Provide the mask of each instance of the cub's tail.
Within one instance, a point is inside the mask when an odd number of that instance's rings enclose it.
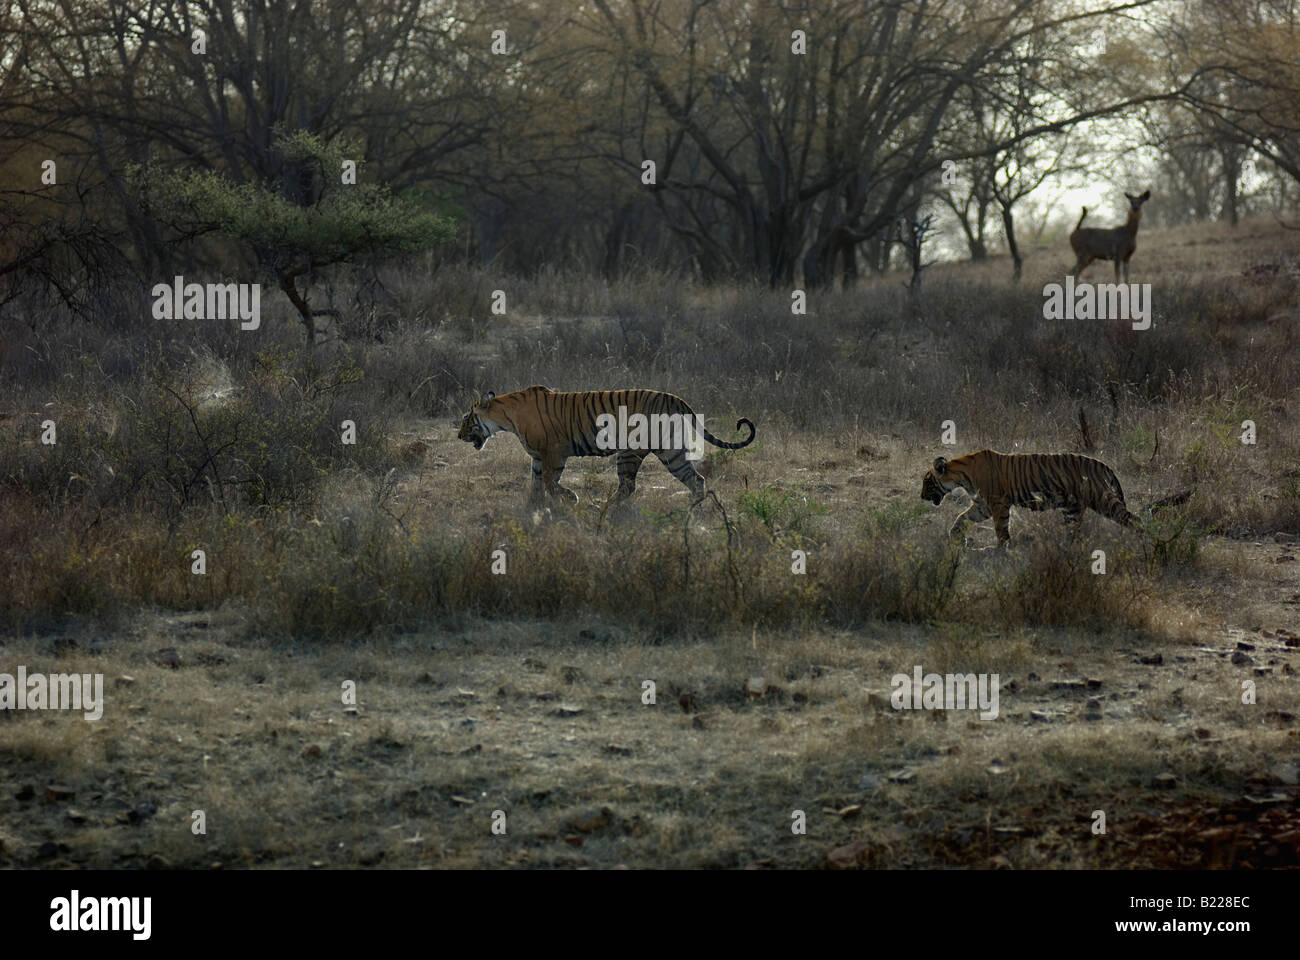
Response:
[[[736,424],[736,429],[740,430],[743,426],[748,427],[749,435],[745,440],[736,443],[723,441],[716,438],[705,428],[701,425],[701,432],[705,440],[716,447],[727,449],[740,449],[752,443],[756,434],[756,430],[752,422],[745,418],[740,418]]]
[[[1169,507],[1182,505],[1189,500],[1194,490],[1190,488],[1158,499],[1145,506],[1143,514],[1150,517],[1155,511]]]

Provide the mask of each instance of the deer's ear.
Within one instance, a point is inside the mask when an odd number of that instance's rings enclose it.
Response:
[[[946,459],[943,457],[937,457],[934,462],[933,467],[935,474],[941,474],[945,472],[947,463]]]
[[[1148,188],[1140,197],[1139,199],[1145,202],[1150,199],[1151,194]]]

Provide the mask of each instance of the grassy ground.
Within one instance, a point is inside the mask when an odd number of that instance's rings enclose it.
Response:
[[[34,326],[11,314],[0,328],[0,438],[0,671],[104,673],[107,701],[101,721],[65,713],[0,712],[0,864],[11,866],[507,866],[1293,866],[1300,860],[1297,803],[1300,457],[1296,386],[1300,239],[1261,223],[1143,235],[1132,280],[1154,283],[1155,328],[1041,319],[1042,288],[1069,265],[1056,249],[1035,254],[1019,289],[999,279],[1006,263],[934,267],[916,304],[894,278],[813,298],[808,317],[790,317],[788,294],[637,278],[610,284],[552,275],[521,282],[468,273],[390,275],[387,313],[343,312],[339,341],[304,356],[273,320],[260,340],[212,325],[143,330],[114,320]],[[759,425],[754,446],[706,461],[718,501],[690,511],[687,490],[651,460],[627,513],[601,516],[617,481],[610,461],[571,461],[564,478],[581,502],[539,514],[523,507],[528,459],[509,436],[478,452],[455,439],[456,422],[478,389],[511,390],[537,381],[561,389],[652,385],[685,396],[715,432],[743,414]],[[945,530],[965,502],[921,503],[920,480],[933,456],[981,448],[1088,451],[1116,467],[1132,507],[1190,486],[1191,501],[1134,532],[1090,515],[1075,534],[1053,513],[1012,512],[1013,549],[999,554],[986,523],[972,549],[951,548]],[[1000,674],[1000,716],[892,710],[890,677],[923,670]],[[489,314],[487,293],[502,287],[515,307],[504,318]],[[59,442],[39,444],[42,421],[55,420]],[[943,420],[956,423],[956,446],[938,443]],[[1239,443],[1244,419],[1256,422],[1258,444]],[[345,419],[357,423],[357,445],[339,443]],[[790,572],[794,550],[807,553],[807,574]],[[207,834],[191,833],[193,811],[206,812]],[[490,573],[493,551],[505,551],[507,573]],[[193,550],[204,550],[207,573],[192,574]]]

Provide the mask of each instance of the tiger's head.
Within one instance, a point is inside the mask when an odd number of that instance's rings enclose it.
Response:
[[[927,472],[923,481],[921,492],[921,499],[926,500],[938,505],[948,493],[962,485],[960,478],[948,470],[948,461],[942,457],[938,457],[934,462],[932,469]]]
[[[490,406],[496,395],[489,391],[470,407],[461,424],[457,437],[464,441],[473,443],[476,450],[481,450],[486,440],[502,427],[491,419]]]

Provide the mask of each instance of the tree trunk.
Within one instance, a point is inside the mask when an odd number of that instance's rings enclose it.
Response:
[[[301,321],[304,325],[307,336],[307,345],[309,349],[313,347],[316,341],[316,332],[313,313],[307,301],[297,290],[295,275],[285,272],[280,272],[277,276],[280,288],[299,312]]]
[[[1013,261],[1013,283],[1019,283],[1021,278],[1023,265],[1023,258],[1016,238],[1012,208],[1010,203],[1000,204],[1003,225],[1009,252]]]

